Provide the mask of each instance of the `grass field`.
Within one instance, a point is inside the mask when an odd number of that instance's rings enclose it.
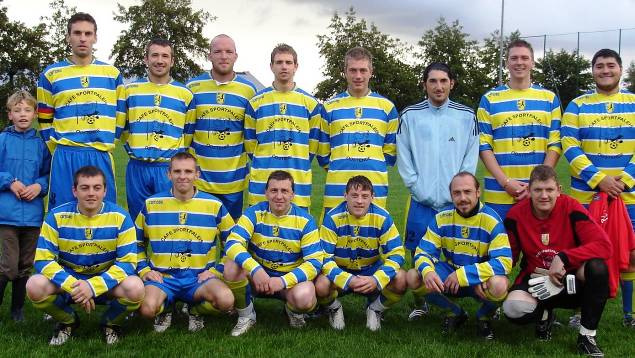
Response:
[[[179,315],[172,327],[164,334],[154,334],[151,323],[134,317],[125,328],[126,335],[121,343],[111,348],[102,343],[98,325],[101,310],[88,316],[80,312],[82,324],[76,338],[60,348],[51,348],[46,344],[50,338],[52,323],[42,321],[41,316],[27,301],[25,309],[26,323],[17,324],[10,320],[7,301],[0,312],[0,344],[2,357],[95,357],[99,356],[134,357],[191,357],[208,356],[231,357],[298,357],[304,355],[312,357],[418,357],[427,355],[455,357],[544,356],[575,356],[575,340],[578,332],[565,326],[571,311],[561,310],[558,315],[559,321],[564,323],[564,327],[556,327],[553,340],[547,344],[534,340],[533,326],[517,327],[504,320],[495,322],[497,338],[494,342],[485,342],[475,336],[475,322],[472,317],[454,336],[446,337],[440,334],[441,315],[437,309],[422,321],[406,322],[413,296],[409,292],[402,302],[386,313],[381,332],[371,333],[365,327],[364,301],[358,297],[348,296],[343,299],[347,327],[342,333],[330,329],[326,316],[309,322],[304,330],[292,330],[287,325],[282,303],[274,300],[257,300],[258,323],[255,328],[243,337],[233,338],[228,335],[235,321],[235,317],[212,317],[207,319],[207,328],[196,334],[187,333],[187,319]],[[613,299],[607,305],[599,330],[598,342],[609,357],[633,356],[635,352],[634,331],[627,331],[621,327],[621,302]],[[408,193],[395,169],[390,171],[390,194],[388,200],[389,208],[401,232]],[[115,156],[117,164],[118,198],[120,204],[125,206],[125,194],[123,184],[126,156],[119,147]],[[315,168],[312,214],[319,215],[324,178],[323,170]],[[478,308],[471,300],[465,299],[460,302],[471,315]],[[563,179],[568,177],[566,163],[560,161],[558,171]],[[568,191],[568,179],[562,183]],[[11,300],[8,291],[4,300]]]

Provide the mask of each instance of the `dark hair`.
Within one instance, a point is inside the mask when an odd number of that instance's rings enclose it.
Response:
[[[545,165],[537,165],[531,172],[529,179],[529,186],[531,186],[533,182],[538,181],[547,181],[553,179],[558,185],[559,183],[556,171],[552,167]]]
[[[452,184],[455,178],[462,177],[470,177],[474,180],[475,187],[478,191],[480,187],[480,184],[476,176],[473,174],[469,172],[465,171],[461,171],[453,176],[448,187],[451,193],[452,189]]]
[[[506,58],[509,58],[509,53],[512,48],[519,47],[523,47],[529,49],[532,59],[534,58],[534,53],[533,48],[530,43],[525,40],[521,39],[517,39],[512,41],[507,45],[507,54]]]
[[[152,45],[158,45],[164,47],[169,47],[171,51],[171,55],[173,55],[173,45],[169,40],[162,38],[152,38],[147,44],[145,48],[145,56],[147,57],[149,54],[149,50]]]
[[[90,14],[82,12],[78,12],[78,13],[73,14],[69,19],[67,23],[67,34],[70,34],[72,25],[73,24],[77,22],[84,21],[92,23],[94,26],[94,30],[96,34],[97,30],[97,24],[95,20]]]
[[[84,166],[75,172],[73,180],[73,187],[77,189],[78,181],[79,177],[92,177],[101,176],[103,181],[104,188],[106,188],[106,180],[104,172],[100,168],[93,166]]]
[[[196,157],[190,153],[188,152],[178,152],[171,157],[169,167],[170,171],[172,167],[172,163],[177,160],[193,160],[195,164],[195,167],[197,164]]]
[[[275,55],[282,53],[288,53],[292,55],[293,57],[294,63],[297,64],[297,54],[293,47],[287,44],[283,43],[279,44],[275,47],[274,48],[271,53],[271,64],[273,64]]]
[[[430,64],[424,69],[423,76],[423,82],[425,83],[427,80],[430,72],[434,70],[442,71],[446,73],[448,76],[450,80],[456,80],[455,76],[454,75],[449,66],[445,63],[438,62],[434,62]]]
[[[370,180],[366,177],[362,175],[358,175],[350,178],[347,182],[345,192],[348,193],[352,189],[360,189],[366,191],[370,191],[374,196],[374,189],[372,184]]]
[[[294,180],[290,173],[286,171],[280,170],[274,170],[268,177],[267,182],[265,188],[265,190],[267,190],[269,186],[269,182],[272,180],[282,181],[286,180],[290,180],[292,189],[295,193],[295,187]]]
[[[596,62],[599,57],[606,58],[613,58],[616,60],[620,67],[622,67],[622,60],[619,54],[615,51],[611,49],[601,49],[595,53],[592,59],[592,66],[593,68]]]
[[[346,52],[344,59],[344,69],[346,69],[348,64],[348,60],[351,59],[360,60],[365,59],[369,61],[369,67],[372,71],[373,65],[373,57],[371,53],[366,49],[362,47],[353,47]]]

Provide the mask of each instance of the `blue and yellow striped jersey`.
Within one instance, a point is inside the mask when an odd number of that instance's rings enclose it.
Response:
[[[561,115],[560,102],[554,93],[537,85],[532,85],[529,89],[520,90],[512,89],[506,85],[502,85],[486,93],[481,99],[477,113],[480,129],[480,151],[492,151],[500,167],[508,178],[519,180],[527,182],[532,169],[537,165],[543,164],[548,150],[561,154],[560,133],[560,121]],[[491,173],[486,169],[484,180],[485,202],[500,204],[514,204],[514,200],[498,183]]]
[[[43,275],[67,293],[71,293],[74,289],[73,284],[79,280],[86,280],[92,289],[95,297],[99,296],[107,292],[123,281],[127,276],[134,275],[137,261],[137,256],[135,232],[132,220],[125,210],[113,203],[104,202],[101,210],[96,216],[88,217],[79,212],[77,201],[72,201],[50,210],[43,223],[37,245],[34,263],[35,272]]]
[[[378,287],[381,291],[395,276],[405,260],[405,251],[399,234],[389,213],[378,205],[371,203],[368,213],[361,218],[357,218],[348,212],[346,202],[342,202],[325,215],[320,231],[321,242],[325,253],[325,257],[322,272],[338,287],[345,290],[354,275],[374,276]]]
[[[127,112],[125,128],[121,139],[130,158],[150,162],[167,162],[177,152],[186,150],[190,145],[196,119],[196,111],[192,93],[181,83],[173,80],[166,84],[156,84],[145,78],[136,81],[125,86],[125,100]]]
[[[456,269],[457,277],[461,287],[470,286],[484,282],[494,275],[506,275],[510,273],[512,265],[512,254],[507,234],[499,216],[494,210],[479,202],[479,209],[477,213],[467,218],[462,216],[453,208],[446,209],[436,214],[435,219],[430,222],[426,234],[421,239],[415,252],[414,261],[414,267],[424,276],[429,272],[434,271],[434,264],[442,259]]]
[[[232,81],[221,83],[213,79],[209,73],[204,73],[186,83],[187,87],[193,92],[196,106],[196,122],[194,134],[190,150],[196,157],[201,170],[201,177],[196,184],[199,189],[216,194],[227,194],[240,192],[245,189],[247,172],[247,158],[243,147],[244,115],[249,101],[256,91],[255,86],[243,77],[237,75]]]
[[[103,151],[113,151],[115,139],[120,136],[125,124],[124,86],[122,77],[118,69],[101,61],[95,60],[90,64],[85,66],[76,65],[67,60],[50,65],[40,74],[37,91],[38,109],[38,118],[41,134],[47,145],[52,152],[57,144],[72,146],[90,147]]]
[[[290,288],[301,282],[313,280],[322,268],[323,253],[320,243],[318,230],[314,220],[307,211],[292,203],[288,214],[278,217],[270,211],[268,202],[264,201],[248,208],[235,226],[227,241],[225,250],[227,257],[233,260],[252,276],[258,269],[264,269],[270,276],[281,277],[285,284],[285,288]]]
[[[171,191],[159,193],[146,199],[144,207],[136,220],[138,249],[138,260],[137,273],[142,277],[151,270],[159,271],[164,277],[180,278],[185,277],[195,277],[204,270],[209,270],[216,267],[218,252],[217,236],[220,246],[224,243],[232,229],[234,222],[228,212],[219,199],[208,193],[198,190],[190,200],[182,201],[174,197]]]
[[[393,166],[396,160],[396,135],[398,127],[398,113],[393,103],[389,100],[376,93],[372,92],[361,98],[353,97],[346,91],[325,102],[323,111],[317,158],[320,165],[328,169],[324,193],[324,208],[332,208],[336,206],[342,201],[348,179],[356,175],[364,175],[374,184],[375,202],[385,208],[388,191],[388,182],[387,165]]]
[[[626,90],[622,90],[616,94],[606,95],[591,91],[573,100],[568,106],[563,117],[562,132],[564,152],[566,158],[570,164],[571,180],[571,196],[584,204],[589,204],[595,192],[599,191],[598,184],[607,175],[616,176],[621,175],[621,180],[627,187],[621,195],[622,200],[627,204],[635,204],[635,94],[631,93]]]
[[[265,187],[269,174],[275,170],[286,170],[292,175],[295,185],[295,193],[294,202],[298,205],[304,207],[310,207],[311,188],[312,179],[311,162],[316,152],[318,143],[319,127],[321,123],[321,106],[313,96],[298,88],[285,92],[276,91],[273,87],[269,87],[259,92],[251,99],[245,115],[245,149],[251,160],[248,204],[252,205],[265,200]]]

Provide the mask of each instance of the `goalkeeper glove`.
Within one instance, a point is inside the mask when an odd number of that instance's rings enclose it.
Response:
[[[576,294],[575,279],[575,275],[566,275],[565,280],[565,284],[562,286],[557,286],[551,281],[549,276],[543,276],[530,279],[528,283],[530,286],[528,291],[530,292],[532,296],[541,300],[545,300],[549,298],[558,294],[566,287],[567,291],[567,294]]]

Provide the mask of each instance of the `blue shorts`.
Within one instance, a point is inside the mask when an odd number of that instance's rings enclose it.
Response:
[[[160,192],[167,191],[173,186],[167,176],[169,166],[169,162],[146,162],[134,159],[130,159],[127,166],[126,173],[126,191],[128,210],[134,222],[143,208],[146,199],[151,196]]]
[[[114,175],[114,165],[112,154],[108,152],[100,151],[90,147],[81,147],[57,145],[53,154],[50,175],[49,195],[48,208],[53,208],[62,204],[75,200],[72,191],[74,173],[82,167],[90,165],[98,167],[104,172],[106,181],[106,192],[105,201],[109,201],[113,203],[117,203],[116,186]]]
[[[210,193],[219,199],[228,211],[230,215],[236,222],[240,218],[242,214],[243,202],[243,192],[241,192],[226,194],[222,194]]]
[[[172,304],[177,300],[190,304],[195,303],[194,299],[194,295],[197,289],[202,286],[210,280],[218,278],[216,276],[199,283],[196,275],[192,277],[182,278],[177,278],[163,277],[163,283],[152,281],[145,281],[143,285],[159,287],[166,295],[165,305],[167,306]]]
[[[505,218],[507,213],[511,208],[514,204],[498,204],[486,202],[485,204],[489,207],[496,211],[502,222]]]
[[[414,256],[414,253],[421,239],[425,234],[429,224],[434,218],[438,211],[428,206],[422,204],[416,201],[411,197],[407,208],[406,209],[406,219],[404,246],[411,251],[411,256]]]

